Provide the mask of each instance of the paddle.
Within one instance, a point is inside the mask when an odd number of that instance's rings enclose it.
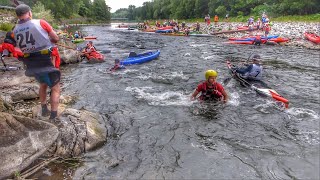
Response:
[[[73,48],[69,46],[57,43],[56,44],[56,45],[69,49],[80,51],[77,47],[75,48]]]
[[[3,58],[3,54],[0,54],[1,58],[0,56],[1,61],[4,66],[4,68],[0,68],[1,70],[8,71],[13,71],[21,69],[19,68],[21,67],[8,66],[6,65]]]

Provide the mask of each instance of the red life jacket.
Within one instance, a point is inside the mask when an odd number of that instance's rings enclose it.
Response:
[[[201,99],[204,100],[220,100],[223,96],[223,94],[217,90],[216,83],[214,83],[212,88],[209,88],[206,82],[205,81],[206,85],[205,84],[204,88],[201,93]]]

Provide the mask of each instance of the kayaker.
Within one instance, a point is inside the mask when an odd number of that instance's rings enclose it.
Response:
[[[214,18],[214,23],[216,27],[218,24],[219,19],[218,15],[215,15]]]
[[[236,73],[239,73],[242,78],[249,80],[257,80],[261,81],[262,80],[263,70],[262,65],[260,65],[260,61],[261,59],[260,55],[257,55],[257,54],[252,57],[252,64],[245,68],[240,68],[235,70]]]
[[[93,42],[91,41],[89,41],[86,46],[86,48],[82,51],[82,55],[80,56],[85,57],[88,59],[91,59],[89,57],[91,53],[96,52],[96,48],[93,46]]]
[[[52,43],[57,43],[59,39],[57,35],[53,30],[51,25],[44,20],[32,19],[32,15],[31,8],[25,4],[21,4],[16,7],[15,11],[18,18],[19,19],[13,31],[14,33],[14,37],[16,41],[18,46],[24,54],[23,58],[18,58],[26,65],[26,70],[25,72],[26,76],[30,76],[34,77],[40,84],[39,94],[39,98],[41,103],[42,111],[42,116],[49,116],[50,114],[50,119],[53,120],[57,117],[57,113],[59,104],[60,90],[60,83],[59,85],[61,75],[59,70],[53,66],[50,56],[51,52]],[[47,91],[48,85],[51,89],[50,101],[51,107],[51,113],[49,110],[46,103]]]
[[[201,92],[200,100],[209,101],[219,101],[223,100],[226,103],[228,100],[228,96],[223,87],[220,83],[216,82],[216,77],[217,79],[218,74],[216,71],[212,70],[207,70],[205,73],[205,75],[206,81],[198,85],[191,97],[191,100],[195,100],[195,99],[200,92]]]
[[[254,39],[254,45],[258,45],[259,47],[261,44],[261,36],[258,34],[257,34]]]
[[[196,31],[199,32],[200,30],[200,24],[197,20],[196,27]]]
[[[0,53],[2,53],[3,58],[5,56],[10,56],[10,52],[13,57],[18,58],[19,56],[23,56],[23,53],[19,51],[16,51],[14,47],[16,46],[16,40],[14,38],[14,33],[11,31],[9,31],[8,33],[7,31],[4,41],[1,46]],[[13,27],[12,30],[14,29]]]
[[[113,72],[117,70],[124,69],[125,69],[125,66],[120,64],[120,60],[119,59],[115,59],[115,63],[114,67],[110,68],[110,70],[108,70]]]
[[[267,40],[267,37],[271,29],[269,23],[265,23],[263,28],[265,33],[265,37]]]

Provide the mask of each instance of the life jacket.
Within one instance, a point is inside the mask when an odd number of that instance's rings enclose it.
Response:
[[[207,84],[207,82],[203,82],[205,83],[204,88],[201,92],[201,100],[220,100],[223,96],[223,94],[217,90],[217,84],[215,83],[214,82],[213,87],[209,88]]]
[[[261,42],[261,36],[259,35],[258,34],[255,38],[255,42]]]
[[[40,20],[32,19],[33,20],[29,20],[19,21],[19,22],[16,26],[13,31],[14,33],[14,37],[18,47],[20,48],[23,53],[31,53],[38,52],[42,50],[49,49],[52,45],[52,44],[48,36],[48,32],[41,27]]]
[[[13,32],[7,32],[5,37],[4,42],[6,43],[13,44],[11,45],[16,46],[16,41],[15,41]]]
[[[255,64],[253,64],[253,66],[251,70],[251,71],[244,75],[249,79],[258,80],[262,80],[262,70],[263,70],[262,66]]]

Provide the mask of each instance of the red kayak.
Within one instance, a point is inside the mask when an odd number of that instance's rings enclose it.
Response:
[[[272,38],[267,41],[269,41],[279,43],[286,42],[290,40],[287,38],[277,37],[279,38]]]
[[[90,40],[97,39],[97,37],[95,36],[88,36],[83,38],[86,40]]]
[[[229,41],[225,43],[232,44],[252,44],[255,42],[253,41]]]
[[[156,29],[158,30],[162,30],[173,29],[173,26],[165,26],[167,27],[163,27]]]
[[[312,33],[305,32],[304,34],[305,38],[314,43],[319,44],[320,42],[320,36],[317,35]]]

